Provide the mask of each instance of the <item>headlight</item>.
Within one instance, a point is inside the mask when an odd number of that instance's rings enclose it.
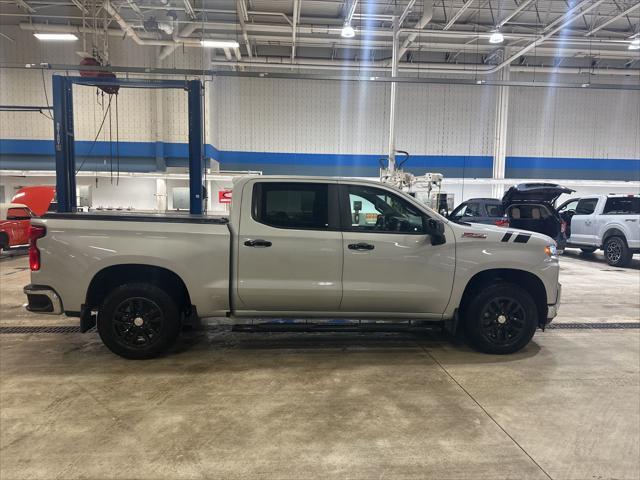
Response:
[[[545,246],[545,251],[546,255],[550,257],[554,257],[557,256],[557,248],[555,244],[553,244]]]

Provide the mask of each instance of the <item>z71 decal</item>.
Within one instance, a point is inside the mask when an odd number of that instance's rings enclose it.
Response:
[[[485,234],[470,232],[465,232],[462,234],[462,238],[467,238],[486,239],[487,237],[487,235]]]

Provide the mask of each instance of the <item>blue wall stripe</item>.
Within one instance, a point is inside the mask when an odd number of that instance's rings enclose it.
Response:
[[[207,143],[204,154],[221,162],[223,169],[240,170],[261,170],[265,173],[287,173],[329,175],[378,176],[378,161],[385,155],[327,154],[267,152],[222,151]],[[553,178],[576,179],[628,180],[640,181],[640,159],[611,159],[508,156],[506,160],[506,178]],[[155,167],[155,158],[167,159],[166,164],[172,166],[187,166],[188,143],[142,142],[120,142],[119,147],[122,168],[131,171],[152,171]],[[421,174],[427,171],[439,171],[450,177],[491,177],[492,156],[456,155],[414,155],[403,165],[406,170]],[[0,139],[0,169],[54,169],[54,145],[52,140]],[[78,163],[90,153],[90,157],[109,157],[109,142],[99,141],[92,147],[92,141],[76,141],[76,154]],[[108,165],[89,158],[86,164],[89,169],[109,169]],[[116,145],[112,145],[114,156]]]
[[[613,170],[632,171],[640,171],[640,160],[630,159],[608,159],[586,158],[546,157],[528,157],[510,156],[506,158],[506,167],[514,169],[537,169],[544,170],[563,169],[596,170],[609,171]]]

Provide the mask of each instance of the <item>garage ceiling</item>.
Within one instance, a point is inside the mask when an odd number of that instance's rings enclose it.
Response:
[[[506,60],[515,69],[540,68],[555,69],[636,70],[640,68],[640,50],[632,48],[633,39],[640,39],[640,2],[635,0],[457,0],[413,1],[267,0],[0,0],[2,24],[17,25],[24,30],[70,32],[93,35],[129,36],[138,44],[137,48],[157,48],[160,59],[169,58],[178,46],[201,48],[201,39],[237,40],[239,48],[213,49],[212,69],[281,69],[294,67],[315,70],[343,70],[369,68],[390,75],[394,16],[401,20],[399,42],[401,70],[453,73],[461,69],[488,69]],[[354,38],[343,38],[341,31],[346,22],[356,30]],[[489,41],[492,34],[499,31],[504,37],[503,43],[493,44]]]

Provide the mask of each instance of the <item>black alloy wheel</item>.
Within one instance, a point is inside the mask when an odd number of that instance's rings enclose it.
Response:
[[[177,338],[180,330],[180,308],[174,297],[156,285],[144,283],[132,283],[118,286],[109,293],[98,310],[97,325],[98,331],[103,342],[113,353],[129,359],[145,359],[157,357],[170,348]]]
[[[526,333],[526,313],[524,308],[515,298],[504,296],[490,300],[485,306],[481,313],[482,325],[481,327],[484,338],[491,343],[498,345],[507,345],[517,340]]]
[[[464,330],[469,344],[475,349],[484,353],[499,354],[507,354],[516,352],[526,346],[532,338],[538,325],[539,317],[538,309],[534,300],[530,293],[517,285],[501,281],[475,291],[462,312],[462,319],[464,323]]]
[[[150,299],[141,297],[132,297],[123,301],[116,307],[112,324],[115,335],[122,344],[132,348],[146,348],[157,341],[165,320],[164,315],[158,305]]]

